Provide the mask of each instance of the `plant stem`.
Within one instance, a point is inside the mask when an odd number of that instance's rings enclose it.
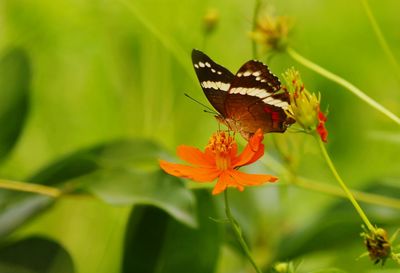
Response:
[[[336,186],[332,185],[319,183],[306,178],[301,177],[297,177],[293,185],[306,189],[327,194],[334,196],[343,197],[347,197],[346,193],[344,193],[341,189]],[[361,191],[350,190],[356,200],[362,202],[377,205],[388,207],[396,209],[400,209],[400,200],[375,194],[370,193],[366,193]]]
[[[255,0],[255,3],[253,15],[252,30],[254,32],[256,30],[258,17],[259,11],[261,4],[261,0]],[[254,59],[256,59],[258,58],[257,49],[257,44],[255,40],[253,38],[252,41],[252,54]]]
[[[246,256],[254,268],[257,273],[262,273],[261,269],[258,267],[251,255],[251,253],[243,237],[242,231],[239,225],[235,219],[234,218],[231,212],[228,200],[228,188],[224,191],[225,209],[226,215],[231,225],[234,232],[235,236],[242,248],[246,255]]]
[[[0,179],[0,188],[5,189],[26,192],[36,193],[56,198],[60,196],[63,193],[59,189],[43,185],[38,184],[21,182],[2,179]]]
[[[368,18],[376,36],[380,45],[382,49],[386,55],[389,61],[392,65],[396,72],[398,80],[400,80],[400,67],[383,34],[374,16],[367,0],[361,0]]]
[[[388,117],[399,125],[400,125],[400,118],[370,97],[368,96],[361,90],[346,80],[335,74],[327,70],[307,59],[301,55],[292,48],[288,47],[287,52],[292,58],[301,64],[332,81],[344,87],[372,107]]]
[[[344,182],[337,171],[326,149],[324,144],[320,138],[318,137],[320,136],[315,136],[316,139],[319,145],[324,158],[328,165],[335,178],[356,210],[363,221],[371,232],[374,232],[375,230],[374,226],[373,226],[364,212],[358,203],[355,199],[353,195]]]
[[[282,173],[287,175],[288,179],[288,184],[292,185],[317,192],[328,194],[334,196],[345,197],[347,196],[339,187],[321,182],[312,180],[306,177],[296,176],[293,182],[289,179],[293,177],[288,169],[287,169],[272,157],[268,158],[264,157],[260,160],[266,167],[272,170],[276,173]],[[367,193],[360,191],[351,190],[356,200],[366,203],[389,207],[391,208],[400,209],[400,200],[398,199],[370,193]],[[197,185],[193,185],[188,183],[188,188],[192,189],[200,188],[199,183],[193,182],[192,183]],[[200,184],[204,187],[210,188],[214,185],[204,184]],[[278,186],[283,184],[273,184]]]

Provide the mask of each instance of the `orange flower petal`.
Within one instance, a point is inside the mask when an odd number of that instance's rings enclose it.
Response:
[[[259,128],[254,135],[251,138],[242,153],[232,161],[232,166],[233,168],[242,166],[250,164],[256,161],[261,157],[263,156],[264,152],[264,145],[261,143],[263,139],[263,132]]]
[[[227,186],[228,186],[229,174],[225,173],[227,172],[222,172],[212,192],[213,196],[214,195],[218,194],[226,190]]]
[[[177,154],[182,160],[187,161],[187,162],[197,166],[202,166],[211,167],[215,166],[215,158],[209,153],[204,153],[197,148],[189,146],[184,145],[180,145],[177,149]]]
[[[250,137],[249,143],[252,149],[255,150],[255,151],[260,149],[259,144],[263,141],[264,135],[261,129],[258,129],[251,138]]]
[[[245,173],[235,170],[230,170],[229,173],[230,175],[237,184],[245,186],[252,186],[259,185],[263,184],[267,182],[275,182],[279,178],[271,175],[253,174],[249,174]]]
[[[215,168],[197,167],[188,166],[180,164],[171,163],[163,160],[159,160],[160,167],[166,172],[171,175],[179,177],[188,178],[198,182],[210,182],[214,180],[220,175],[221,171]]]

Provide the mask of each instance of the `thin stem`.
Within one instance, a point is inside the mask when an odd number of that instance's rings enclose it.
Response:
[[[344,193],[341,189],[336,186],[332,185],[319,183],[306,178],[301,177],[297,177],[293,185],[306,189],[335,196],[342,197],[347,197],[346,193]],[[362,202],[377,205],[388,207],[396,209],[400,209],[400,200],[375,194],[367,193],[360,191],[350,190],[356,200]]]
[[[262,273],[261,269],[258,267],[251,255],[251,253],[243,237],[242,231],[239,225],[235,219],[234,218],[231,212],[228,200],[228,190],[227,188],[224,192],[225,208],[226,215],[231,225],[237,240],[241,246],[247,257],[257,273]]]
[[[283,173],[288,175],[288,179],[292,178],[296,179],[292,182],[288,183],[302,188],[311,190],[322,193],[328,194],[333,196],[346,197],[346,195],[339,187],[316,181],[312,180],[308,178],[299,176],[293,177],[289,171],[282,165],[272,157],[269,157],[267,160],[265,156],[260,160],[263,164],[276,173]],[[351,190],[356,200],[366,203],[384,206],[393,208],[400,209],[400,200],[376,194],[367,193],[360,191]],[[200,188],[199,183],[192,182],[193,186],[189,183],[187,184],[189,188],[193,189]],[[208,189],[214,186],[212,185],[202,183],[203,187],[207,187],[205,186],[208,185]],[[274,184],[278,186],[283,184]]]
[[[354,197],[350,190],[349,190],[337,171],[326,149],[324,144],[321,139],[317,136],[316,135],[316,139],[319,145],[324,158],[337,181],[356,210],[370,231],[374,233],[375,229],[362,209]]]
[[[287,53],[295,60],[301,64],[330,80],[331,80],[344,87],[372,107],[388,117],[399,125],[400,125],[400,118],[370,97],[368,96],[361,90],[346,80],[314,63],[307,59],[291,48],[287,48]]]
[[[155,26],[152,20],[143,15],[132,1],[124,0],[119,0],[119,2],[127,8],[127,10],[133,14],[133,18],[139,22],[140,22],[144,29],[146,30],[156,38],[166,50],[170,52],[177,62],[181,65],[185,72],[187,72],[188,76],[195,79],[194,73],[192,73],[192,68],[187,61],[186,55],[184,54],[185,50],[173,39]]]
[[[0,179],[0,188],[5,189],[26,192],[36,193],[56,198],[60,196],[63,193],[59,189],[51,187],[38,184],[21,182],[2,179]]]
[[[259,11],[261,4],[261,0],[255,0],[255,4],[253,14],[252,30],[253,32],[256,30],[258,17]],[[256,59],[258,58],[257,49],[257,44],[255,40],[253,38],[252,41],[252,54],[254,59]]]
[[[391,63],[397,74],[398,80],[400,80],[400,67],[383,34],[374,16],[367,0],[361,0],[361,1],[363,5],[367,16],[373,29],[375,34],[382,49],[386,55],[390,63]]]

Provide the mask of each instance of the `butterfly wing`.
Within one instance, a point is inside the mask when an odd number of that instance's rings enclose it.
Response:
[[[198,50],[192,49],[192,61],[197,77],[202,88],[207,98],[214,108],[224,117],[226,113],[225,112],[225,105],[224,105],[226,96],[230,87],[230,85],[235,76],[228,70],[222,66],[216,63],[204,53]]]
[[[250,135],[255,132],[258,128],[262,129],[264,133],[273,132],[284,132],[289,124],[294,121],[289,120],[284,110],[288,108],[289,104],[289,98],[288,93],[280,90],[280,82],[278,78],[270,72],[267,66],[258,61],[251,60],[247,62],[239,69],[232,82],[225,101],[225,107],[226,117],[235,121],[237,127],[243,135]]]

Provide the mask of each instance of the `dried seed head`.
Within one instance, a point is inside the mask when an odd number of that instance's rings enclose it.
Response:
[[[366,231],[360,234],[364,239],[364,243],[368,251],[370,259],[376,264],[380,262],[384,265],[386,259],[390,257],[391,253],[391,244],[388,239],[387,233],[383,228],[378,228],[373,231]]]

